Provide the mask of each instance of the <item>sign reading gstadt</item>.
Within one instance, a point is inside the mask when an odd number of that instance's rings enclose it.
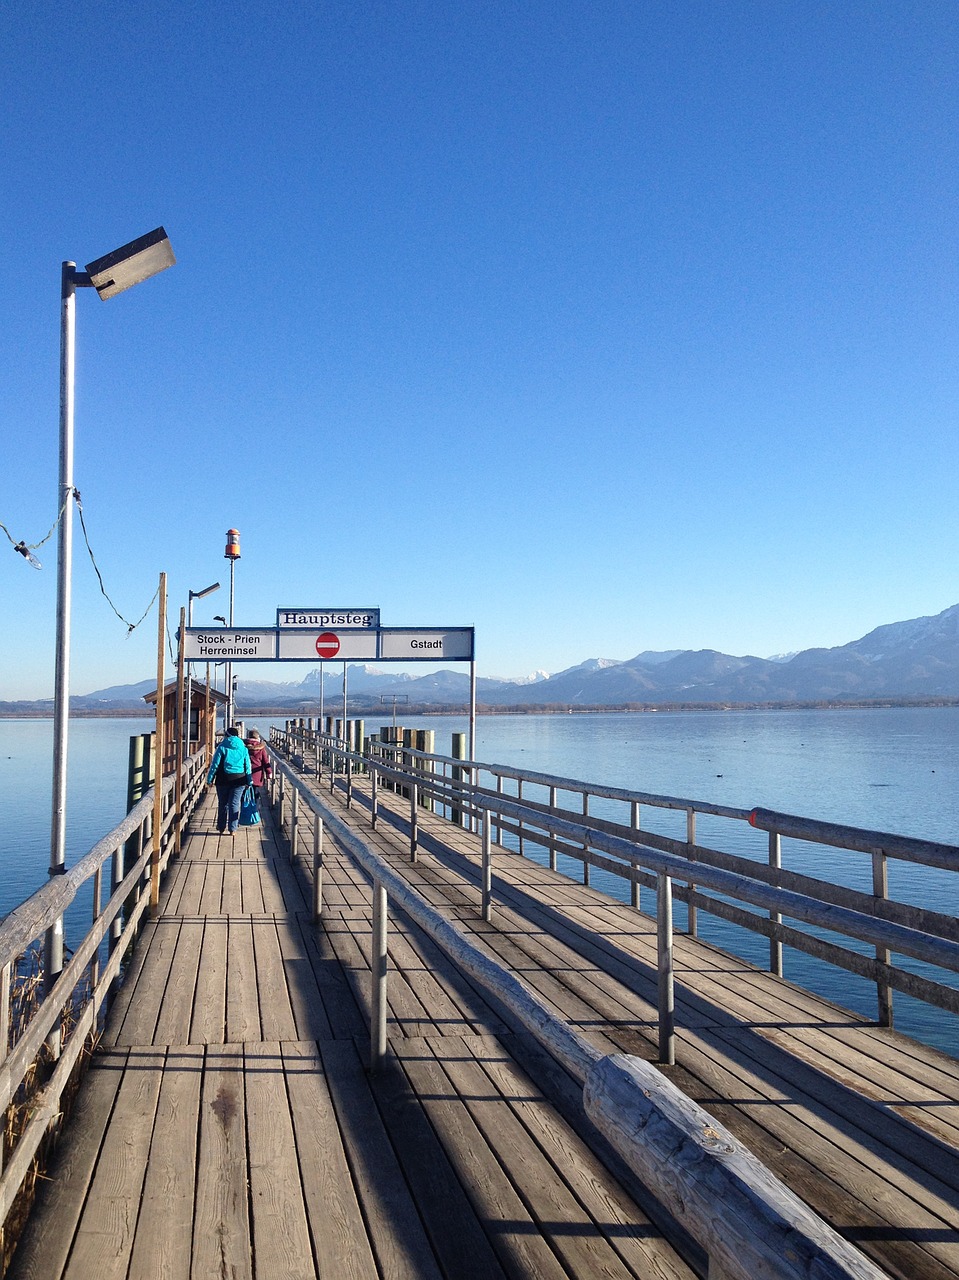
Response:
[[[311,661],[336,659],[342,661],[475,661],[475,633],[473,627],[384,627],[380,625],[380,610],[372,608],[311,608],[278,608],[276,627],[228,628],[184,628],[184,657],[186,661],[253,661],[274,660]]]

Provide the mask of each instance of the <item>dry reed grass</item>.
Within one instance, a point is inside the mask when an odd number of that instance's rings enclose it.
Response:
[[[95,1046],[96,1037],[91,1037],[81,1054],[61,1097],[59,1113],[48,1129],[17,1192],[9,1212],[0,1228],[0,1279],[5,1275],[30,1212],[65,1117],[69,1112],[87,1062]],[[0,1135],[1,1167],[5,1168],[31,1118],[36,1101],[50,1077],[56,1061],[46,1043],[28,1069],[2,1117],[3,1125]],[[40,947],[34,947],[18,959],[11,984],[10,1025],[6,1030],[8,1051],[16,1045],[28,1028],[43,999],[43,956]],[[89,982],[83,982],[74,992],[60,1022],[61,1044],[68,1041],[90,996]]]

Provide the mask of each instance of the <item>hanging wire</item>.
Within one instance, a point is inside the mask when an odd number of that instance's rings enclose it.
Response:
[[[143,622],[150,612],[159,594],[159,585],[146,609],[137,622],[132,623],[119,612],[106,590],[102,576],[89,541],[83,511],[80,492],[74,488],[73,493],[76,503],[85,544],[99,582],[101,592],[115,614],[127,627],[129,636]]]
[[[4,524],[0,521],[0,529],[6,536],[15,550],[37,569],[43,568],[40,562],[32,553],[47,542],[60,524],[71,498],[75,499],[85,544],[96,574],[101,592],[115,614],[128,627],[128,635],[132,634],[148,616],[159,594],[159,585],[145,611],[136,622],[131,622],[121,614],[107,592],[89,540],[85,522],[80,492],[74,488],[66,495],[54,523],[44,538],[33,544],[28,544],[23,540],[17,543]]]
[[[21,554],[34,567],[38,569],[42,568],[40,561],[32,553],[47,542],[58,526],[69,502],[71,494],[67,493],[56,519],[45,537],[33,544],[28,544],[23,540],[16,542],[5,525],[0,521],[0,529],[7,537],[16,552]]]

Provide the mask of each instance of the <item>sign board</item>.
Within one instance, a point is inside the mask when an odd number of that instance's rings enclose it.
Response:
[[[471,661],[474,656],[474,628],[452,628],[438,629],[416,628],[381,628],[380,633],[380,650],[378,657],[382,660],[425,661]]]
[[[184,656],[187,661],[227,662],[274,660],[277,656],[277,629],[184,628]]]
[[[378,608],[289,608],[277,610],[277,627],[282,630],[288,628],[314,628],[320,631],[330,630],[337,631],[344,628],[378,629],[380,624],[380,612]]]
[[[310,660],[333,658],[339,661],[373,661],[379,657],[378,630],[342,630],[326,627],[307,629],[281,628],[277,634],[278,638],[277,659]]]
[[[474,661],[474,629],[470,627],[429,628],[423,627],[389,628],[379,627],[379,610],[280,610],[277,618],[286,619],[273,628],[184,628],[184,656],[187,661],[230,662],[279,660],[310,661],[470,661]],[[287,619],[315,615],[319,620],[314,626],[293,625]],[[329,622],[331,617],[345,617],[353,625]],[[357,618],[374,619],[370,622],[356,623]]]

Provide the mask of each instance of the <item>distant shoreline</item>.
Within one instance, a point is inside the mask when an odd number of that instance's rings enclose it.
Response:
[[[959,696],[912,698],[907,697],[751,702],[672,702],[582,706],[563,703],[510,706],[477,705],[477,716],[513,716],[678,713],[683,712],[722,712],[954,707],[959,705]],[[244,720],[268,716],[289,719],[318,717],[319,707],[263,706],[237,707],[237,719]],[[143,708],[71,709],[69,719],[152,719],[152,707]],[[52,708],[38,708],[29,704],[21,707],[9,703],[0,708],[0,720],[53,720]],[[403,719],[413,716],[462,716],[469,713],[466,706],[422,704],[403,707]],[[390,710],[378,706],[348,705],[348,714],[356,718],[390,717]],[[327,707],[324,714],[343,713],[341,705],[332,711]]]

